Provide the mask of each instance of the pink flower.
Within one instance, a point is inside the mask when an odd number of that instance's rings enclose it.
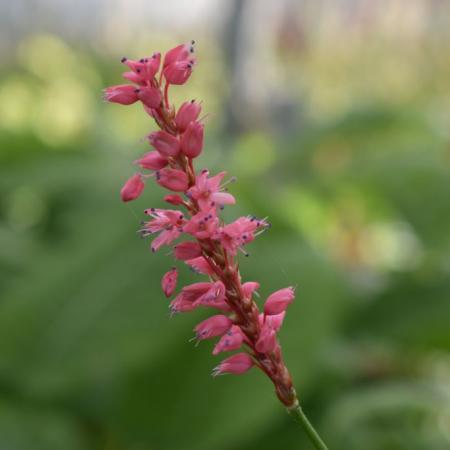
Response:
[[[159,89],[152,87],[142,87],[137,90],[137,95],[144,105],[150,108],[157,108],[160,104],[162,99],[161,94]]]
[[[159,170],[165,167],[168,163],[168,159],[160,154],[160,153],[156,151],[146,152],[143,157],[133,162],[141,167],[141,168],[149,170]]]
[[[145,185],[142,178],[142,174],[137,173],[126,181],[125,185],[122,188],[120,193],[122,201],[127,202],[135,199],[139,197],[143,190]]]
[[[168,65],[163,71],[164,76],[166,80],[169,84],[180,85],[184,84],[189,78],[192,73],[192,70],[195,63],[195,59],[188,60],[177,61],[173,63]]]
[[[278,332],[282,325],[286,312],[284,311],[279,314],[266,316],[265,314],[261,313],[259,316],[259,322],[261,326],[261,327],[266,323],[277,332]]]
[[[185,222],[184,216],[180,211],[172,210],[167,210],[151,208],[151,209],[145,211],[145,213],[154,219],[144,223],[143,227],[140,231],[143,238],[154,233],[160,232],[157,238],[153,240],[151,248],[153,252],[158,250],[163,245],[169,244],[179,237],[181,233],[181,229]]]
[[[107,101],[124,105],[129,105],[135,103],[138,99],[137,89],[131,85],[116,85],[104,89],[104,99]]]
[[[215,273],[211,266],[208,262],[203,256],[200,256],[195,258],[184,261],[190,267],[196,272],[202,274],[213,276]]]
[[[213,350],[213,355],[219,354],[220,352],[236,350],[240,348],[245,338],[241,330],[237,325],[233,325],[222,337],[216,345]]]
[[[143,58],[138,61],[133,60],[126,58],[122,58],[122,62],[130,68],[135,76],[133,80],[133,77],[127,74],[131,74],[127,71],[123,76],[138,84],[142,84],[146,81],[149,81],[155,76],[159,69],[161,57],[161,53],[154,53],[151,57]]]
[[[213,371],[213,376],[216,376],[227,373],[236,374],[241,374],[247,372],[254,364],[252,358],[246,353],[239,353],[222,361]]]
[[[164,274],[164,275],[161,282],[163,292],[167,298],[171,296],[175,290],[176,288],[178,276],[178,272],[176,268],[175,267],[171,269],[171,270]]]
[[[264,227],[268,227],[268,223],[263,220],[258,220],[254,217],[240,217],[235,221],[220,228],[216,237],[221,243],[224,248],[232,255],[236,254],[237,249],[241,250],[246,256],[247,254],[243,248],[244,245],[254,240],[255,232],[259,228]]]
[[[156,180],[159,185],[173,191],[178,192],[185,192],[188,188],[188,178],[185,172],[177,169],[164,168],[156,172]]]
[[[175,245],[174,250],[175,258],[181,260],[187,260],[195,258],[202,255],[202,251],[200,246],[197,242],[191,241],[185,241]]]
[[[174,300],[171,302],[170,307],[172,313],[192,311],[200,305],[195,303],[198,298],[209,291],[210,291],[212,283],[206,282],[199,282],[184,287]]]
[[[180,149],[180,143],[178,139],[174,136],[165,131],[161,130],[150,133],[148,139],[150,143],[162,156],[167,157],[175,156],[179,153]]]
[[[181,44],[173,48],[166,53],[164,58],[163,65],[163,69],[169,65],[179,61],[187,60],[194,52],[194,46],[195,42],[191,41],[190,43]]]
[[[196,333],[196,337],[198,340],[202,340],[211,338],[222,335],[228,331],[233,323],[230,318],[224,315],[215,315],[203,321],[196,326],[194,330]]]
[[[164,201],[165,201],[173,205],[179,205],[184,204],[184,202],[183,198],[176,194],[169,194],[164,197]]]
[[[281,289],[271,294],[267,299],[264,306],[264,314],[269,315],[277,315],[285,311],[288,306],[295,299],[294,290],[291,286],[287,288]]]
[[[189,123],[181,138],[181,149],[184,154],[190,158],[195,158],[201,153],[203,146],[204,129],[204,125],[198,121],[194,121]]]
[[[183,231],[199,239],[206,239],[211,237],[216,233],[219,222],[215,209],[211,209],[209,210],[201,211],[193,216],[191,218],[184,227]]]
[[[231,194],[222,192],[221,182],[226,173],[222,172],[215,176],[208,179],[209,171],[204,169],[196,178],[196,182],[194,186],[190,188],[187,194],[190,198],[195,199],[202,210],[211,208],[212,206],[216,205],[235,204],[235,199]]]
[[[246,298],[251,298],[253,294],[253,292],[260,288],[260,284],[257,282],[246,282],[242,284],[242,292]]]
[[[191,122],[195,121],[198,117],[201,111],[201,107],[200,103],[195,102],[195,100],[191,100],[191,101],[183,103],[180,107],[175,117],[175,123],[179,131],[184,132],[185,130]]]
[[[209,290],[202,294],[195,300],[195,304],[201,306],[211,307],[222,310],[229,310],[229,307],[226,302],[225,297],[225,286],[221,281],[217,281],[211,284]]]
[[[255,346],[256,350],[261,353],[268,354],[272,353],[277,346],[276,331],[272,328],[268,322],[267,322],[262,326],[260,334]]]

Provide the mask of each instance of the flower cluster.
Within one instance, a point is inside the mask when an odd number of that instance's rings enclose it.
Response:
[[[172,267],[162,278],[162,289],[166,297],[171,298],[170,311],[174,314],[205,307],[214,309],[216,314],[198,324],[194,329],[197,341],[214,338],[219,338],[213,350],[214,355],[229,351],[240,351],[221,362],[213,371],[214,375],[229,373],[241,374],[253,367],[261,369],[272,381],[279,399],[289,408],[293,408],[299,403],[289,373],[283,361],[277,334],[283,322],[286,309],[294,298],[294,289],[290,287],[278,290],[267,297],[261,313],[254,298],[260,283],[242,281],[238,266],[238,250],[247,256],[245,246],[270,226],[266,220],[250,216],[240,217],[231,223],[225,224],[219,215],[222,208],[236,202],[225,186],[234,178],[224,182],[225,172],[213,175],[206,169],[195,171],[194,161],[203,151],[204,124],[200,118],[201,104],[194,100],[186,101],[177,109],[169,103],[169,89],[171,85],[183,85],[189,78],[196,62],[193,42],[178,46],[168,51],[162,60],[160,52],[139,60],[121,59],[129,69],[122,76],[134,84],[122,84],[105,89],[104,97],[107,101],[124,105],[141,102],[145,111],[154,119],[159,129],[149,134],[147,138],[152,149],[134,162],[140,169],[126,182],[121,191],[121,199],[126,202],[140,197],[149,178],[171,192],[163,198],[175,209],[150,208],[144,211],[148,218],[142,225],[140,232],[143,237],[154,235],[151,245],[153,253],[165,245],[172,246],[174,258],[201,274],[208,276],[207,280],[184,286],[176,294],[178,274],[177,267]]]

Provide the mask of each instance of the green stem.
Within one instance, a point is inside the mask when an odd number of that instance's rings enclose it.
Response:
[[[295,421],[299,423],[303,428],[314,445],[317,450],[328,450],[328,448],[325,444],[304,413],[300,405],[292,409],[288,410],[289,414],[293,417]]]

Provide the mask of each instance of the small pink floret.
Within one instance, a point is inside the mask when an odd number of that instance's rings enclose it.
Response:
[[[159,170],[165,167],[168,163],[168,159],[160,154],[160,153],[156,151],[146,152],[143,157],[133,162],[141,167],[141,168],[149,170]]]
[[[126,181],[125,185],[122,188],[120,193],[122,201],[126,202],[131,201],[139,197],[143,190],[145,186],[142,177],[141,173],[137,173]]]
[[[185,192],[188,188],[188,177],[185,172],[177,169],[165,168],[157,172],[156,173],[156,180],[159,185],[173,191],[178,192]]]
[[[289,304],[293,301],[295,296],[293,287],[289,287],[287,288],[281,289],[271,294],[267,299],[264,306],[264,313],[267,315],[277,315],[285,311]]]
[[[237,325],[233,325],[221,338],[214,348],[212,353],[215,355],[219,354],[220,352],[236,350],[240,348],[245,338],[241,330]]]
[[[224,315],[215,315],[203,321],[196,326],[194,330],[196,333],[196,337],[198,340],[202,340],[211,338],[222,335],[228,331],[232,325],[232,321],[228,317]]]
[[[116,85],[104,89],[104,99],[110,102],[125,105],[129,105],[135,103],[138,99],[137,90],[134,86],[130,85]]]
[[[242,374],[248,371],[254,364],[252,358],[246,353],[239,353],[222,361],[213,371],[213,376],[216,376],[227,373],[236,374]]]
[[[181,132],[185,131],[189,124],[197,119],[201,111],[201,107],[200,103],[193,101],[184,102],[180,107],[175,117],[175,123],[177,127]]]
[[[165,131],[161,130],[150,133],[148,137],[149,142],[162,156],[167,157],[175,156],[179,153],[180,149],[180,143],[178,139],[174,136]]]
[[[174,250],[174,254],[176,259],[183,260],[190,260],[198,257],[202,255],[202,251],[200,246],[197,242],[191,241],[185,241],[175,245]]]
[[[165,273],[161,281],[162,289],[166,297],[169,298],[174,292],[176,288],[178,276],[178,272],[176,268],[172,268],[171,270]]]
[[[203,148],[204,130],[204,125],[197,121],[193,121],[188,125],[181,138],[181,149],[184,154],[190,158],[194,158],[199,156]]]

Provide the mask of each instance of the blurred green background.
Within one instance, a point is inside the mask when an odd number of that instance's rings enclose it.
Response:
[[[273,228],[249,246],[251,257],[240,262],[245,279],[262,281],[261,296],[290,284],[297,285],[297,300],[290,308],[281,335],[283,349],[304,407],[332,450],[438,450],[450,448],[450,2],[434,0],[326,1],[248,0],[132,1],[118,0],[0,0],[0,450],[229,450],[310,449],[310,443],[278,404],[271,385],[256,369],[244,376],[212,379],[209,372],[221,360],[211,355],[212,345],[207,341],[196,348],[189,341],[194,325],[209,314],[203,310],[169,319],[167,304],[160,290],[160,276],[173,264],[164,249],[154,256],[136,234],[144,207],[162,207],[162,190],[152,186],[139,201],[125,205],[119,201],[118,190],[134,170],[131,161],[149,149],[142,139],[154,126],[139,105],[124,107],[102,103],[101,88],[121,82],[121,56],[140,57],[196,38],[199,63],[187,86],[172,88],[172,100],[201,99],[207,118],[207,146],[198,166],[227,171],[239,179],[231,188],[239,202],[224,212],[228,220],[247,213],[270,218]],[[198,280],[197,276],[182,268],[181,283]]]

